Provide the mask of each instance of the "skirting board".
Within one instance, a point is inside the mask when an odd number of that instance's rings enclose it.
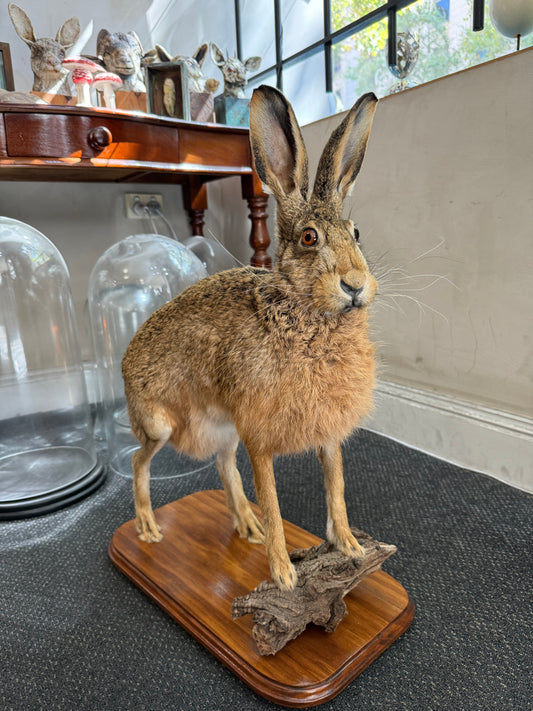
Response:
[[[363,424],[364,428],[465,468],[480,472],[533,494],[533,420],[442,395],[390,382],[379,381],[375,393],[375,408],[371,417]]]

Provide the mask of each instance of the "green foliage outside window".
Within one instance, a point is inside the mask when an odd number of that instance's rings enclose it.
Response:
[[[407,80],[409,86],[414,86],[492,59],[514,51],[516,47],[516,40],[504,37],[495,30],[490,20],[487,1],[485,13],[485,30],[473,33],[471,20],[472,2],[463,0],[450,0],[450,16],[437,5],[437,0],[418,0],[397,13],[397,32],[410,31],[417,38],[419,45],[418,60]],[[387,21],[382,20],[338,43],[333,49],[334,79],[334,92],[338,110],[349,107],[354,97],[371,90],[382,96],[388,94],[397,84],[397,80],[389,71],[387,65]],[[333,31],[338,30],[382,5],[378,0],[331,0]],[[533,45],[533,35],[522,39],[521,48]]]

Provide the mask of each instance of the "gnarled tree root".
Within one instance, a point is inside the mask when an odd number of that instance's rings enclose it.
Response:
[[[347,613],[347,609],[343,599],[362,579],[381,568],[382,563],[397,550],[395,546],[378,542],[362,531],[352,528],[352,532],[363,549],[365,555],[360,558],[349,557],[335,549],[331,543],[325,543],[311,548],[294,550],[290,555],[298,574],[298,582],[293,592],[280,591],[271,581],[265,580],[247,595],[235,598],[232,607],[232,618],[236,619],[247,614],[253,614],[253,625],[252,634],[261,655],[273,655],[304,631],[309,623],[324,627],[327,632],[333,632]]]

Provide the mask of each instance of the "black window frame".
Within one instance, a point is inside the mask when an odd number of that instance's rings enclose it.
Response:
[[[283,69],[288,66],[306,57],[310,57],[319,52],[324,51],[325,70],[325,92],[332,92],[333,86],[332,48],[334,44],[370,26],[386,17],[388,30],[387,58],[389,66],[395,66],[397,62],[396,13],[409,5],[414,4],[417,0],[386,0],[381,6],[334,32],[331,31],[331,0],[323,0],[324,26],[324,33],[322,38],[284,59],[282,55],[282,41],[281,0],[271,0],[274,4],[274,22],[276,62],[251,77],[254,82],[275,72],[276,78],[276,87],[283,91]],[[237,55],[242,61],[242,33],[240,7],[240,0],[234,0],[236,33]]]

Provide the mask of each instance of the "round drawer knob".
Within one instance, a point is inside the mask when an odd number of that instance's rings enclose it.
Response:
[[[112,135],[110,130],[104,126],[98,126],[90,130],[88,134],[88,143],[93,150],[101,150],[112,144]]]

